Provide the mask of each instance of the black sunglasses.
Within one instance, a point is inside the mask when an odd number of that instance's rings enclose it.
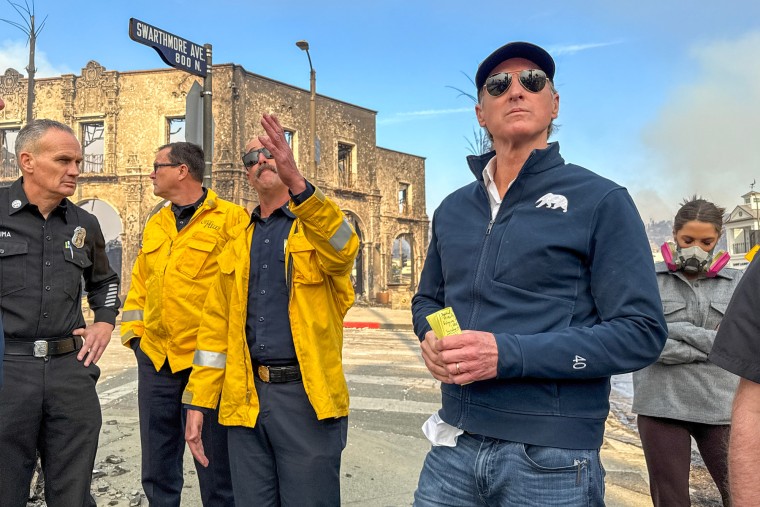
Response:
[[[272,159],[273,157],[270,151],[267,148],[263,147],[261,148],[252,150],[247,153],[242,157],[243,165],[247,169],[253,166],[258,163],[259,159],[259,154],[263,154],[266,159]]]
[[[520,82],[523,88],[532,93],[537,93],[544,89],[548,79],[544,71],[537,69],[530,69],[517,72],[503,72],[492,75],[487,78],[484,85],[487,91],[491,96],[498,97],[508,90],[512,82],[512,74],[518,74]]]

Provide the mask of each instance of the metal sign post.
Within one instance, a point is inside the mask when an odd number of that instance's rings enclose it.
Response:
[[[203,145],[205,162],[204,181],[204,186],[209,189],[211,188],[212,180],[213,152],[212,101],[212,70],[211,66],[212,58],[212,48],[210,44],[205,44],[204,49],[208,65],[208,72],[204,79],[203,92]]]
[[[212,178],[213,143],[212,94],[212,47],[209,43],[201,46],[171,33],[134,18],[130,18],[129,27],[129,35],[131,39],[137,42],[154,48],[165,63],[170,66],[204,78],[202,97],[203,101],[203,135],[202,140],[205,159],[204,184],[205,188],[211,188]],[[188,120],[188,114],[186,110],[186,125]]]
[[[186,95],[185,102],[185,141],[203,146],[203,88],[197,81],[193,81],[191,86]]]

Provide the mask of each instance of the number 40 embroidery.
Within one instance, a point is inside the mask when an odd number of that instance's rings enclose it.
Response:
[[[576,355],[573,361],[573,369],[582,369],[586,367],[586,359],[580,356]]]

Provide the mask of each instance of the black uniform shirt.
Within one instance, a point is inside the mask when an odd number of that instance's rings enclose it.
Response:
[[[246,328],[246,335],[252,359],[260,364],[271,365],[294,364],[297,360],[289,319],[289,297],[285,274],[285,245],[293,222],[296,218],[286,204],[272,213],[268,218],[261,218],[259,206],[251,213],[251,224],[255,224],[250,251],[250,268]],[[302,193],[290,196],[296,204],[300,204],[313,195],[315,188],[307,181],[307,188]]]
[[[0,311],[0,387],[2,387],[3,375],[3,366],[4,344],[4,334],[2,320],[2,315]]]
[[[710,353],[708,357],[710,361],[726,370],[756,383],[760,383],[760,254],[758,254],[746,269],[745,273],[733,293],[731,300],[720,324]]]
[[[203,192],[201,198],[194,203],[188,205],[180,206],[172,203],[171,207],[172,211],[175,216],[177,231],[181,231],[189,222],[192,217],[197,210],[203,203],[207,196],[207,189],[203,187]]]
[[[119,277],[110,267],[105,251],[105,243],[97,218],[65,199],[44,219],[36,205],[30,204],[22,187],[22,177],[8,188],[0,189],[0,300],[6,341],[33,341],[39,339],[52,339],[69,336],[73,330],[86,326],[81,309],[82,280],[87,291],[89,304],[94,313],[94,321],[114,324],[119,306]],[[73,239],[77,228],[84,231],[83,241]]]

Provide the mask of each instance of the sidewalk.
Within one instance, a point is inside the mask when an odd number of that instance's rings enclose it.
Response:
[[[361,328],[382,329],[413,330],[412,321],[411,310],[396,310],[384,307],[356,306],[352,306],[349,310],[344,320],[344,327],[351,328]]]

